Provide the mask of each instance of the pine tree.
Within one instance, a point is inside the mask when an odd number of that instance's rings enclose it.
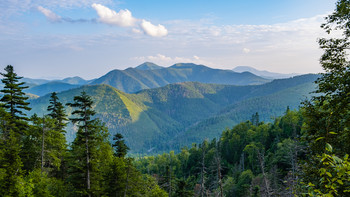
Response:
[[[68,124],[64,122],[68,120],[67,117],[63,104],[60,102],[56,92],[52,92],[49,100],[50,104],[47,109],[50,113],[48,115],[53,119],[57,121],[56,126],[57,130],[62,131],[63,131],[63,128]]]
[[[118,133],[114,135],[113,140],[115,140],[115,143],[112,145],[115,149],[115,156],[122,158],[124,158],[126,156],[127,152],[129,149],[130,148],[126,145],[124,139],[123,141],[123,137],[122,134]]]
[[[108,129],[97,119],[93,119],[93,115],[95,115],[95,111],[92,110],[93,100],[83,91],[80,96],[74,96],[74,103],[68,103],[67,105],[76,108],[72,113],[76,117],[69,119],[78,126],[78,131],[71,147],[70,172],[70,182],[74,185],[77,190],[77,194],[90,196],[94,194],[96,195],[101,194],[102,190],[102,173],[101,173],[112,159],[113,155],[112,148],[108,141]]]
[[[18,77],[14,70],[13,66],[9,65],[4,69],[7,73],[0,73],[3,77],[2,82],[4,85],[4,89],[0,90],[4,95],[0,100],[3,104],[3,107],[8,110],[14,120],[28,120],[25,113],[21,110],[27,110],[27,111],[31,109],[29,106],[28,108],[29,102],[25,102],[28,98],[23,91],[25,89],[29,87],[27,86],[22,86],[26,83],[18,81],[23,77]]]

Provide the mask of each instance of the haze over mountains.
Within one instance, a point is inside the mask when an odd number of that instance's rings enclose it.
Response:
[[[105,84],[110,85],[126,93],[133,93],[145,89],[155,88],[164,86],[168,84],[181,82],[192,81],[204,83],[210,83],[236,85],[251,85],[262,84],[271,81],[270,79],[266,79],[248,72],[238,73],[231,70],[227,70],[215,69],[200,65],[189,63],[181,63],[165,68],[149,62],[146,62],[134,68],[129,68],[122,70],[115,69],[96,79],[89,80],[85,80],[79,77],[71,77],[60,80],[52,80],[23,78],[22,81],[27,83],[30,88],[26,90],[26,92],[40,96],[50,93],[54,91],[57,92],[71,89],[82,85],[91,84]]]
[[[259,70],[252,67],[246,66],[238,66],[233,69],[232,70],[239,73],[245,72],[249,72],[258,76],[268,79],[278,79],[287,78],[299,75],[301,75],[296,73],[286,74],[271,72],[264,70]]]
[[[233,85],[255,85],[265,83],[277,78],[287,78],[296,74],[285,74],[273,73],[266,71],[260,71],[250,67],[237,67],[232,71],[228,70],[214,69],[205,66],[188,63],[180,63],[166,68],[150,62],[146,62],[134,68],[128,68],[124,70],[115,69],[96,79],[89,80],[85,80],[77,76],[75,77],[70,77],[60,80],[33,79],[29,78],[23,78],[22,81],[26,83],[30,88],[25,92],[40,96],[51,93],[53,91],[58,92],[78,87],[82,85],[91,84],[107,84],[125,92],[130,93],[136,92],[145,89],[160,87],[173,83],[192,81],[204,83],[226,84]]]

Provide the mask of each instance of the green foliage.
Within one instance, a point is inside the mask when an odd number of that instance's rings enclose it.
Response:
[[[318,174],[319,178],[318,182],[316,184],[310,183],[308,184],[309,188],[309,195],[314,196],[327,196],[331,197],[334,196],[346,196],[350,194],[350,163],[349,156],[345,155],[343,159],[341,159],[334,154],[332,154],[332,146],[326,143],[326,151],[321,156],[317,156],[321,163],[321,167]]]
[[[140,173],[134,166],[131,159],[124,158],[127,148],[121,136],[118,136],[118,157],[114,156],[107,129],[99,119],[93,118],[95,112],[91,109],[93,104],[91,99],[84,91],[80,96],[76,96],[70,106],[76,108],[72,113],[76,117],[70,118],[73,122],[78,123],[78,131],[75,139],[68,150],[65,136],[66,116],[62,103],[58,101],[56,93],[51,94],[50,104],[47,108],[50,114],[41,118],[34,114],[30,119],[20,112],[22,120],[16,120],[10,110],[0,106],[0,190],[1,196],[46,196],[104,196],[108,195],[131,196],[167,196],[167,193],[158,186],[154,178]],[[10,75],[16,77],[15,72]]]
[[[3,104],[3,107],[8,110],[14,120],[26,120],[25,114],[22,110],[29,110],[32,109],[28,107],[29,103],[25,101],[28,99],[23,91],[24,89],[28,88],[27,86],[23,86],[25,82],[19,82],[19,80],[23,77],[18,77],[14,70],[13,66],[9,65],[4,69],[7,73],[0,73],[3,77],[2,82],[5,85],[2,90],[0,90],[4,95],[3,96],[0,100]]]
[[[318,95],[313,97],[310,101],[305,101],[304,106],[305,128],[304,139],[308,144],[309,148],[308,157],[304,169],[304,176],[305,182],[312,182],[319,189],[323,183],[319,179],[318,169],[322,168],[322,164],[318,156],[323,155],[326,144],[332,144],[334,155],[345,155],[350,153],[350,147],[345,145],[350,143],[350,120],[349,115],[350,107],[349,103],[350,93],[350,65],[347,52],[350,44],[349,39],[350,34],[349,21],[349,10],[350,2],[347,0],[339,0],[333,13],[326,18],[326,23],[322,25],[326,32],[330,34],[335,30],[342,32],[342,38],[325,38],[319,39],[319,45],[325,51],[322,56],[320,62],[325,72],[316,82],[318,86],[317,91]]]
[[[127,152],[129,149],[127,145],[126,146],[124,139],[123,141],[123,136],[119,133],[118,133],[114,135],[113,140],[115,140],[115,143],[111,146],[115,148],[115,156],[119,157],[120,158],[124,158],[126,156]]]
[[[193,144],[190,149],[185,147],[177,154],[171,153],[147,157],[136,160],[136,166],[140,171],[157,177],[158,184],[165,190],[169,191],[169,174],[171,168],[173,182],[175,182],[178,190],[182,192],[183,184],[187,187],[186,191],[194,191],[194,195],[200,195],[202,188],[205,188],[205,193],[212,195],[220,195],[220,183],[222,180],[223,193],[227,196],[256,196],[265,195],[267,191],[280,196],[296,194],[300,194],[297,189],[298,177],[300,170],[298,163],[299,158],[303,156],[303,145],[298,142],[297,137],[301,132],[301,127],[304,123],[300,112],[291,110],[285,110],[285,115],[281,117],[276,118],[273,124],[260,122],[257,126],[248,121],[240,123],[232,129],[228,129],[223,132],[219,140],[205,141],[199,145]],[[218,171],[220,171],[221,175],[219,180]],[[218,161],[222,165],[219,169]],[[204,179],[204,187],[202,186],[203,182],[202,176]]]
[[[49,100],[50,104],[47,108],[47,111],[51,112],[48,115],[53,119],[57,121],[56,124],[56,126],[59,131],[63,131],[63,128],[68,124],[64,122],[67,121],[67,116],[63,105],[59,100],[56,92],[52,92]]]

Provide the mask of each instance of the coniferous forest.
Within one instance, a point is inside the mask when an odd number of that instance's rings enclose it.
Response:
[[[322,39],[318,40],[320,47],[325,51],[319,60],[325,72],[316,81],[317,88],[313,97],[302,102],[299,110],[290,110],[287,105],[283,115],[274,119],[271,123],[260,122],[259,113],[253,113],[250,119],[223,131],[220,137],[193,144],[187,147],[161,154],[138,157],[128,155],[129,148],[120,132],[111,137],[105,124],[95,116],[94,103],[90,95],[83,91],[67,103],[62,103],[56,92],[51,93],[46,114],[27,115],[30,111],[28,96],[24,93],[28,87],[16,73],[13,66],[9,65],[1,73],[3,86],[1,90],[0,123],[0,196],[155,196],[177,196],[181,197],[192,196],[308,196],[350,196],[350,64],[348,57],[350,30],[350,0],[338,0],[334,13],[327,17],[322,27],[329,35],[335,30],[342,32],[342,37]],[[66,142],[67,124],[72,123],[76,132],[74,140],[70,143]],[[65,112],[68,107],[71,111],[71,117]]]

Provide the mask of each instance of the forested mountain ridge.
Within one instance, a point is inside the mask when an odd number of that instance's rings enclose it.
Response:
[[[287,107],[296,108],[298,103],[309,93],[313,88],[313,83],[319,75],[304,75],[288,79],[275,80],[269,83],[261,85],[237,86],[230,85],[204,84],[196,82],[190,82],[170,84],[160,88],[143,90],[137,93],[131,94],[125,93],[110,86],[106,85],[89,85],[59,93],[58,96],[63,103],[70,101],[72,97],[82,91],[87,92],[92,98],[95,104],[93,107],[97,114],[107,125],[111,133],[121,132],[125,137],[127,144],[131,147],[133,152],[144,153],[162,151],[180,147],[180,144],[200,141],[204,136],[214,137],[218,135],[220,131],[226,127],[237,123],[249,117],[254,113],[258,111],[260,112],[259,107],[265,106],[272,110],[276,116],[281,114]],[[44,114],[48,103],[49,95],[31,101],[32,113]],[[246,106],[253,102],[255,107],[250,107],[245,111],[239,106]],[[284,98],[277,92],[285,91],[288,96]],[[201,125],[206,125],[205,133],[200,131]],[[293,88],[305,90],[288,93]],[[271,99],[282,97],[286,102]],[[262,120],[269,120],[266,115],[262,115]],[[211,119],[220,120],[212,123]],[[71,113],[68,107],[66,112]],[[238,117],[237,113],[242,113]]]
[[[150,62],[146,62],[134,68],[128,68],[124,70],[115,69],[96,79],[86,80],[79,77],[70,77],[60,80],[33,79],[29,78],[22,78],[21,81],[27,83],[25,84],[31,88],[25,90],[25,92],[40,96],[56,91],[57,92],[68,90],[74,87],[85,85],[107,84],[127,93],[134,93],[146,89],[162,87],[168,84],[191,81],[196,82],[235,85],[256,85],[272,81],[270,79],[266,79],[247,72],[241,73],[237,73],[230,70],[213,69],[202,65],[198,65],[190,63],[179,63],[169,67],[162,67]]]
[[[99,78],[91,82],[90,84],[106,84],[128,93],[131,93],[146,89],[162,87],[168,84],[190,81],[196,82],[221,84],[238,85],[250,85],[261,84],[271,81],[250,73],[237,73],[230,70],[213,69],[202,65],[198,65],[190,63],[179,63],[167,68],[155,69],[146,69],[128,68],[124,70],[114,70]]]

